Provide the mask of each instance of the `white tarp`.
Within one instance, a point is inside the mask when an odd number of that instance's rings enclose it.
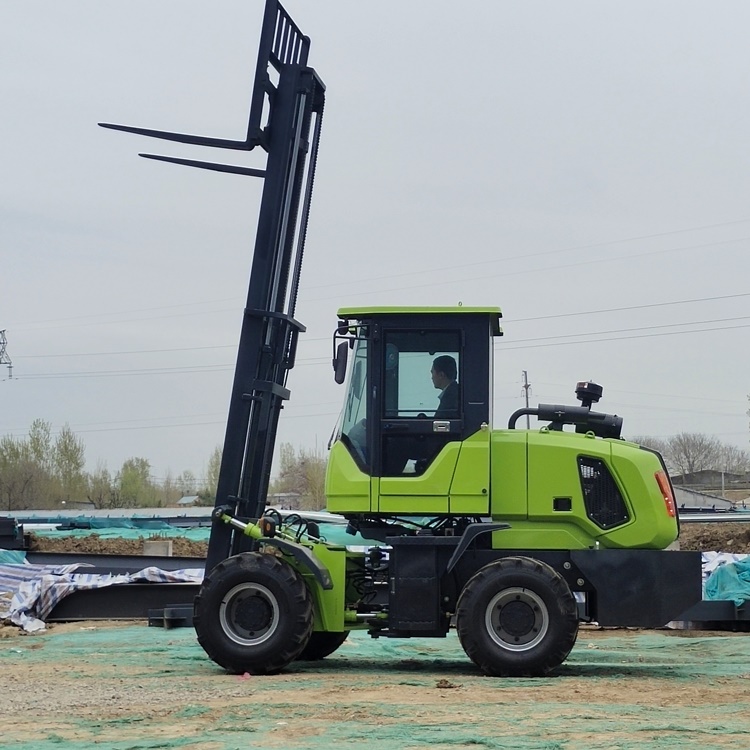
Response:
[[[155,567],[150,567],[131,574],[106,575],[86,573],[86,565],[76,564],[52,566],[25,564],[0,565],[0,620],[7,619],[30,633],[45,629],[44,619],[61,599],[73,592],[137,582],[168,583],[200,583],[204,576],[204,569],[187,569],[175,571],[165,571]]]

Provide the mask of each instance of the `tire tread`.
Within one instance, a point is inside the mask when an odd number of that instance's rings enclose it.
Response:
[[[457,608],[458,633],[461,644],[468,656],[486,674],[493,676],[535,677],[546,675],[565,661],[576,642],[578,630],[578,615],[576,601],[563,577],[548,565],[534,558],[519,556],[499,559],[483,567],[467,582],[460,596]],[[491,589],[499,577],[509,577],[518,576],[522,579],[535,580],[548,587],[558,611],[554,611],[548,606],[550,620],[555,620],[555,629],[560,631],[555,638],[550,637],[551,644],[540,647],[532,652],[503,653],[501,647],[489,648],[481,641],[486,640],[475,633],[478,601],[486,589]],[[485,614],[482,610],[481,619],[483,624]]]
[[[313,625],[313,607],[310,593],[298,572],[287,563],[275,555],[256,552],[249,552],[228,558],[220,563],[206,576],[195,600],[193,620],[199,643],[211,659],[231,673],[276,674],[297,658],[308,643]],[[224,634],[218,620],[218,607],[224,593],[243,579],[250,580],[258,576],[265,579],[262,583],[267,584],[269,580],[286,592],[294,622],[284,624],[291,628],[288,639],[269,654],[269,648],[243,647],[230,641]]]

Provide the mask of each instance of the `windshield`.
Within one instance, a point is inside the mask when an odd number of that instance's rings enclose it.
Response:
[[[366,425],[368,404],[367,393],[367,355],[368,349],[366,340],[356,340],[354,355],[348,382],[340,433],[342,440],[347,446],[357,462],[363,469],[369,465],[369,450]]]

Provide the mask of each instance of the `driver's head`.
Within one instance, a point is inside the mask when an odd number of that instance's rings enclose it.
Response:
[[[448,355],[443,355],[436,358],[433,362],[431,373],[432,380],[434,387],[442,390],[457,378],[457,367],[455,359]]]

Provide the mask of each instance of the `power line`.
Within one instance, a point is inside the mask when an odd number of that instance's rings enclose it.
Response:
[[[485,265],[546,256],[615,245],[691,232],[737,225],[750,222],[750,218],[728,222],[712,224],[695,227],[605,241],[548,250],[501,258],[464,264],[429,268],[430,272],[447,272],[455,270]],[[424,269],[413,271],[368,278],[368,281],[377,281],[417,275],[424,276]],[[318,289],[335,287],[351,284],[351,279],[347,279],[346,282],[340,282],[306,287],[310,289]]]
[[[637,310],[681,305],[750,297],[750,292],[671,301],[620,307],[556,314],[526,318],[504,318],[505,323],[519,323],[579,316],[588,316],[618,312],[627,312]],[[106,352],[81,352],[75,353],[22,355],[20,359],[38,359],[76,357],[119,356],[140,354],[187,352],[220,349],[235,349],[235,344],[209,346],[116,351]],[[330,337],[312,337],[302,336],[299,341],[300,345],[322,341],[328,341]],[[297,359],[298,363],[313,361],[311,359]],[[323,358],[313,358],[317,361],[323,361]]]
[[[456,270],[497,263],[534,258],[632,242],[748,223],[750,219],[743,219],[630,237],[548,250],[471,263],[431,268],[431,272],[448,272]],[[239,298],[225,298],[219,299],[134,309],[117,312],[102,312],[85,315],[34,321],[27,323],[21,323],[17,327],[41,325],[52,325],[56,327],[66,327],[59,324],[106,316],[131,315],[137,313],[159,311],[229,302]],[[653,254],[708,247],[746,240],[750,238],[737,239],[700,245],[647,252],[636,255],[621,256],[614,258],[583,261],[574,265],[626,258],[641,257]],[[377,281],[425,274],[425,269],[369,278],[368,281]],[[162,318],[212,314],[223,312],[235,311],[239,308],[231,307],[218,310],[189,312],[166,316],[157,316]],[[335,283],[309,286],[305,288],[311,290],[351,286],[352,279],[348,278],[344,281]],[[133,318],[124,320],[94,321],[90,325],[122,323],[133,322]],[[387,289],[361,293],[370,294],[385,291],[399,291],[399,289]],[[538,269],[507,274],[499,274],[500,276],[534,272]],[[157,319],[152,317],[134,319],[138,321]],[[329,296],[308,301],[330,300]],[[558,266],[554,268],[563,268],[571,266]],[[433,286],[440,281],[426,286]],[[416,288],[411,286],[406,289]]]
[[[576,333],[516,340],[514,344],[503,344],[495,348],[495,352],[566,345],[574,345],[626,340],[641,338],[672,336],[689,334],[696,335],[703,333],[746,328],[749,324],[734,326],[717,326],[710,328],[696,328],[685,331],[667,331],[642,335],[614,336],[610,334],[637,332],[692,325],[703,325],[707,323],[746,320],[750,315],[705,321],[636,327],[627,329],[617,329],[610,331]],[[83,378],[133,376],[172,374],[193,374],[226,371],[235,368],[233,363],[196,366],[127,369],[123,370],[57,373],[37,373],[24,375],[25,380]],[[297,360],[296,366],[320,365],[331,362],[329,357],[314,357]],[[604,338],[586,338],[573,341],[569,340],[561,341],[556,339],[567,339],[589,336],[604,336]]]
[[[659,337],[683,335],[697,335],[703,333],[747,328],[750,324],[718,327],[683,331],[677,331],[638,335],[622,336],[606,338],[592,339],[586,339],[578,341],[557,341],[549,343],[535,343],[528,346],[521,346],[511,345],[502,347],[503,351],[512,350],[536,348],[545,348],[553,346],[569,346],[583,344],[601,343],[612,341],[620,341],[643,338]],[[635,330],[649,330],[647,328]],[[558,337],[548,337],[551,338],[560,338]]]
[[[694,414],[709,414],[718,417],[740,417],[746,420],[746,415],[745,411],[737,412],[719,412],[715,410],[705,410],[684,408],[655,405],[650,405],[646,406],[623,403],[621,401],[620,406],[629,409],[638,410],[645,409],[649,411],[672,412],[678,412]]]
[[[124,355],[162,353],[189,352],[220,349],[236,349],[236,345],[215,345],[211,346],[207,346],[155,349],[96,352],[63,353],[53,354],[22,355],[21,359],[36,359],[82,357],[111,356],[120,356]]]
[[[25,375],[22,380],[35,380],[112,377],[133,376],[195,374],[230,371],[234,369],[234,363],[223,363],[225,364],[197,365],[170,367],[129,369],[119,370],[89,371],[55,373],[34,373]],[[320,365],[324,363],[330,363],[330,357],[319,357],[296,360],[296,366]]]
[[[544,341],[552,339],[562,339],[575,338],[581,336],[594,336],[636,332],[637,331],[644,331],[687,326],[692,325],[694,326],[715,323],[728,322],[750,319],[750,316],[738,316],[736,317],[680,323],[636,327],[595,332],[586,332],[539,337],[519,340],[519,343],[534,341]],[[697,332],[704,329],[694,329],[690,332]]]
[[[231,349],[236,350],[237,344],[228,344],[226,345],[220,345],[188,347],[133,350],[94,352],[43,354],[22,355],[19,359],[36,359],[82,357],[113,356],[118,356],[138,354],[156,354],[182,352],[189,352],[218,349]],[[309,343],[321,341],[329,341],[331,337],[327,336],[325,337],[301,337],[298,343]],[[306,360],[299,359],[298,362]]]
[[[750,293],[738,293],[732,294],[690,299],[630,306],[595,310],[566,313],[561,313],[550,315],[514,319],[510,318],[503,318],[507,322],[513,322],[513,323],[562,318],[569,317],[617,312],[624,312],[645,309],[672,306],[702,302],[722,300],[749,297]]]
[[[420,288],[429,288],[454,284],[458,281],[463,282],[501,278],[505,278],[533,273],[561,270],[587,265],[606,263],[619,260],[628,260],[673,252],[685,251],[708,248],[748,241],[750,236],[737,239],[707,243],[685,247],[677,247],[612,257],[587,259],[576,262],[554,266],[546,266],[542,268],[533,268],[511,272],[505,271],[489,275],[485,274],[477,276],[458,279],[454,278],[409,285],[408,287],[394,287],[383,289],[356,292],[359,295],[381,294],[386,292],[401,291],[409,291]],[[308,302],[316,302],[330,299],[330,297],[314,298],[304,298]],[[467,266],[454,266],[453,270],[466,267]],[[398,278],[399,274],[394,274],[392,278]]]
[[[46,325],[52,323],[66,322],[84,320],[94,317],[129,315],[144,312],[149,312],[199,306],[200,305],[216,304],[229,302],[240,298],[223,298],[216,300],[208,300],[186,303],[181,303],[172,305],[156,306],[145,308],[138,308],[114,312],[101,312],[94,314],[88,314],[64,318],[60,318],[32,321],[24,325]],[[207,314],[204,310],[203,312],[189,313],[191,314]],[[208,311],[208,314],[212,312],[223,312],[227,310],[222,310],[218,311]],[[114,323],[127,321],[108,321]]]
[[[150,368],[119,370],[91,371],[56,373],[45,373],[27,374],[21,379],[26,380],[36,380],[59,379],[116,377],[126,376],[130,377],[157,375],[196,374],[227,371],[233,369],[234,364],[217,364],[213,365],[176,367]]]
[[[607,389],[607,394],[616,393],[622,393],[630,395],[655,397],[656,398],[677,398],[684,399],[684,395],[656,393],[637,391],[631,391],[619,389]],[[704,397],[691,396],[689,400],[696,401],[704,401],[720,403],[736,403],[736,399],[720,399]],[[565,387],[570,384],[552,383],[537,380],[537,384],[554,387]]]

